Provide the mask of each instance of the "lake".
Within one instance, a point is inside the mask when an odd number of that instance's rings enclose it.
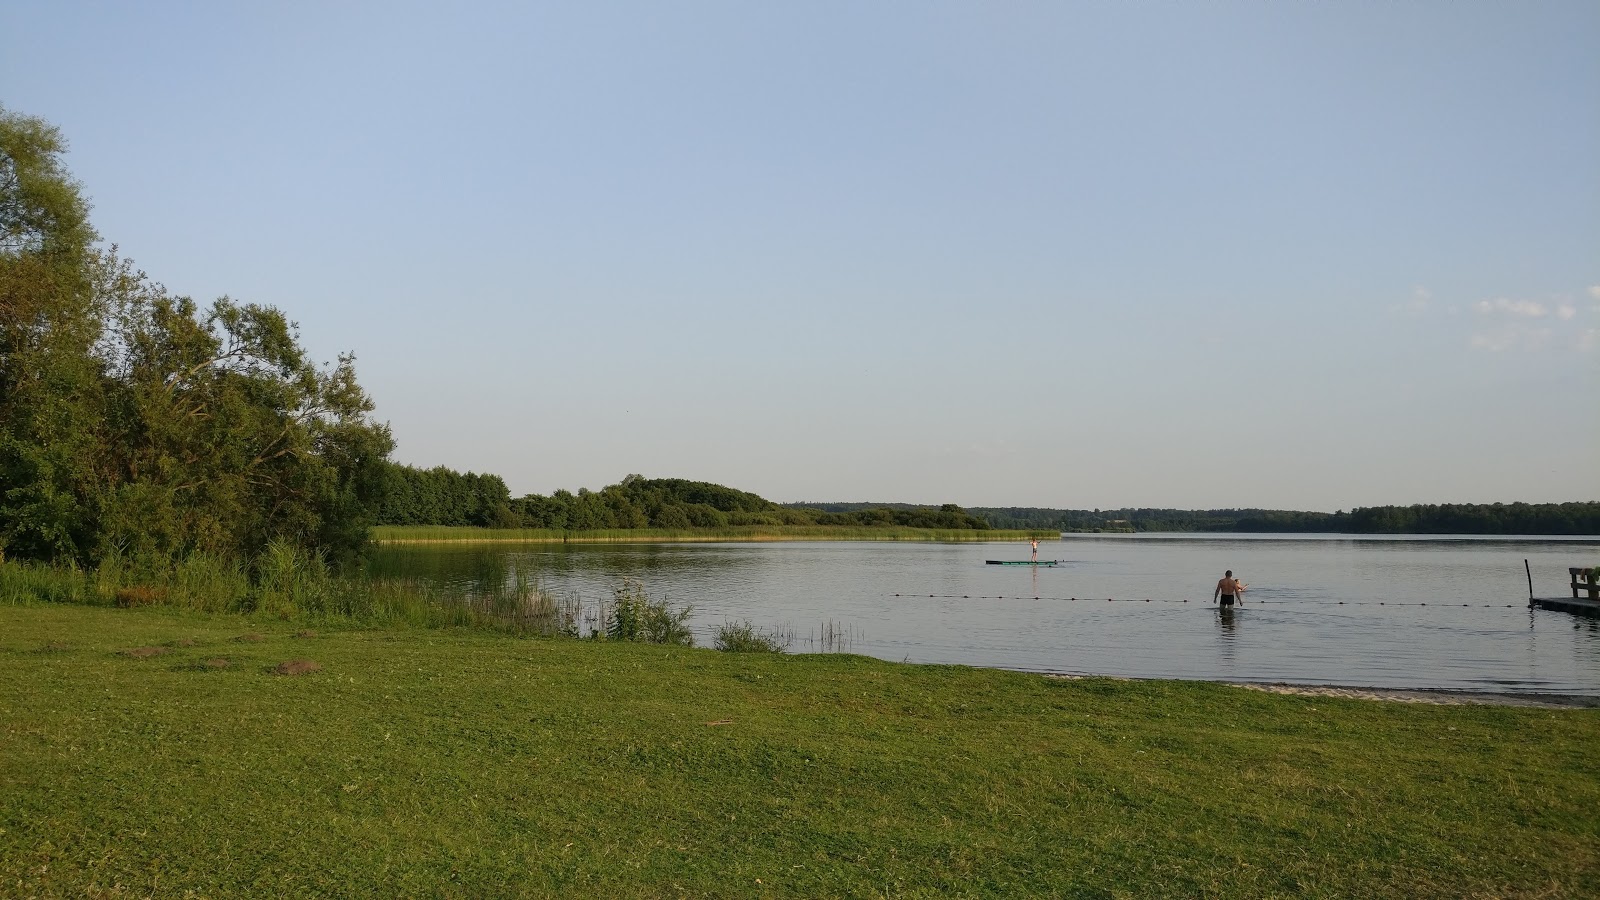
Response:
[[[558,595],[597,602],[628,577],[640,581],[651,596],[692,605],[697,644],[709,647],[719,624],[741,620],[794,634],[794,651],[844,649],[889,660],[1120,676],[1600,695],[1600,620],[1529,608],[1524,558],[1530,563],[1538,596],[1568,596],[1567,567],[1600,563],[1600,538],[1142,534],[1074,535],[1040,543],[1040,559],[1060,559],[1058,568],[985,565],[985,559],[1028,559],[1027,545],[833,542],[593,545],[385,545],[371,559],[373,574],[415,578],[453,592],[472,593],[525,576]],[[1226,615],[1210,604],[1215,583],[1230,567],[1249,587],[1242,609]]]

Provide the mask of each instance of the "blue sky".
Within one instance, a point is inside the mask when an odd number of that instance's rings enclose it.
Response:
[[[284,308],[320,357],[351,351],[405,462],[502,473],[515,494],[611,484],[629,473],[719,481],[781,500],[889,500],[977,505],[1340,508],[1387,503],[1600,500],[1600,5],[1591,2],[1354,4],[889,3],[482,4],[96,4],[13,3],[0,10],[0,104],[60,125],[102,234],[172,291],[205,300],[222,294]]]

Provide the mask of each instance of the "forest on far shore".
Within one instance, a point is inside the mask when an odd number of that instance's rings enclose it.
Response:
[[[1274,533],[1600,535],[1600,501],[1532,504],[1516,502],[1485,504],[1426,504],[1366,507],[1334,512],[1252,509],[1187,510],[1154,508],[1079,509],[972,507],[967,510],[997,529],[1051,529],[1066,532],[1213,532]],[[799,505],[841,512],[857,506],[880,506],[885,504],[807,503]]]
[[[717,484],[683,479],[648,479],[636,474],[596,491],[585,489],[513,498],[501,476],[459,472],[443,467],[427,469],[388,463],[380,482],[377,524],[466,526],[579,530],[650,528],[720,528],[750,525],[898,526],[955,529],[1011,529],[1047,532],[1191,532],[1417,534],[1600,534],[1600,501],[1553,504],[1452,504],[1372,507],[1333,512],[1249,509],[1197,510],[1159,509],[1075,510],[1069,509],[938,506],[898,503],[774,502],[748,492]]]
[[[683,479],[648,479],[636,474],[599,490],[557,491],[548,496],[533,494],[513,499],[503,479],[493,474],[459,473],[444,467],[425,469],[388,463],[380,480],[376,525],[468,526],[570,530],[727,528],[741,526],[829,526],[864,527],[887,526],[964,530],[988,530],[990,525],[953,504],[934,506],[864,507],[843,512],[780,505],[754,494],[717,484]]]

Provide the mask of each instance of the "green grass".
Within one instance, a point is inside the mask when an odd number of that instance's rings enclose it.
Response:
[[[381,543],[507,542],[541,543],[753,542],[780,541],[899,541],[955,543],[976,542],[1025,541],[1035,532],[1016,530],[929,529],[895,526],[733,526],[722,528],[665,529],[661,528],[574,530],[542,529],[496,529],[465,526],[376,526],[371,531],[372,540]]]
[[[340,629],[304,638],[268,617],[16,602],[0,605],[0,896],[893,897],[1240,897],[1595,896],[1600,893],[1600,711],[1425,706],[1272,695],[1205,683],[1062,680],[980,669],[890,664],[858,657],[737,654],[640,645],[518,638],[475,629]],[[267,666],[299,657],[320,663],[320,673],[292,678],[266,674]],[[171,646],[169,654],[141,660],[117,653],[137,646]],[[262,631],[259,644],[230,639]]]

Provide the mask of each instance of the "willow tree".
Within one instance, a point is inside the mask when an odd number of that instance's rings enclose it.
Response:
[[[330,367],[315,366],[301,346],[295,326],[278,309],[221,298],[203,310],[187,297],[172,297],[125,261],[111,259],[99,280],[109,321],[97,353],[107,374],[105,400],[115,486],[104,499],[102,537],[127,552],[165,557],[196,551],[252,556],[275,538],[343,557],[364,546],[392,441],[388,428],[369,419],[374,405],[356,380],[353,357],[344,354]]]
[[[97,249],[80,189],[59,164],[64,145],[56,131],[39,120],[0,113],[0,405],[0,549],[17,556],[93,561],[109,548],[149,560],[173,559],[196,551],[250,558],[275,539],[338,557],[364,546],[385,459],[393,444],[387,427],[371,420],[372,402],[358,384],[351,356],[322,367],[307,358],[294,325],[277,309],[221,298],[203,309],[190,298],[172,296],[114,251]]]

